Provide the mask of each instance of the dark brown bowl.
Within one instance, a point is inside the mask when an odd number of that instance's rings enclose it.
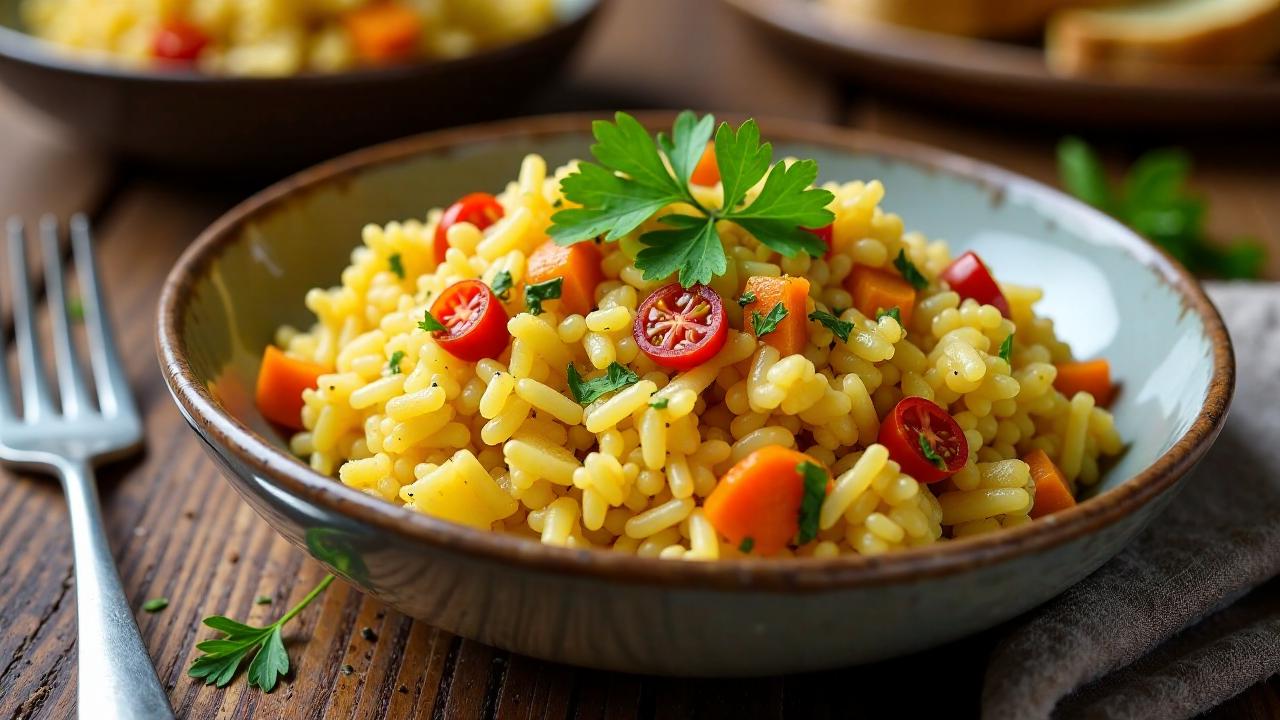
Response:
[[[249,199],[208,228],[179,260],[165,285],[159,307],[158,346],[163,375],[181,411],[238,492],[276,529],[354,585],[413,616],[460,635],[529,655],[573,664],[635,672],[708,676],[777,674],[880,659],[932,646],[1000,623],[1052,597],[1098,568],[1157,515],[1221,430],[1235,376],[1230,340],[1214,306],[1184,269],[1117,222],[1064,194],[999,169],[929,148],[836,128],[782,121],[760,123],[777,154],[817,158],[827,179],[884,178],[887,208],[902,213],[910,227],[980,250],[996,271],[1046,289],[1043,305],[1077,350],[1108,356],[1125,390],[1113,409],[1130,447],[1093,496],[1060,513],[1006,531],[876,557],[688,562],[640,558],[606,551],[549,547],[524,538],[472,529],[372,498],[318,473],[293,456],[255,409],[252,396],[261,355],[279,323],[309,323],[302,297],[310,287],[334,285],[366,222],[415,217],[472,189],[503,187],[528,152],[541,152],[552,167],[588,153],[590,116],[556,116],[438,132],[364,150],[296,175]],[[670,127],[669,115],[644,115],[650,127]]]
[[[146,70],[91,63],[61,51],[19,30],[18,0],[0,0],[0,80],[30,103],[105,148],[153,163],[239,172],[292,169],[375,142],[440,127],[511,115],[522,101],[554,77],[597,13],[600,0],[558,1],[565,10],[557,24],[538,36],[457,59],[425,62],[385,69],[266,78],[215,76],[189,71]]]
[[[1280,120],[1280,76],[1272,74],[1255,77],[1215,76],[1172,76],[1141,81],[1070,77],[1054,74],[1046,66],[1043,49],[1002,42],[959,37],[889,25],[854,28],[825,23],[808,0],[723,0],[781,48],[819,68],[841,74],[875,89],[1002,114],[1007,113],[1070,126],[1131,128],[1271,127]]]

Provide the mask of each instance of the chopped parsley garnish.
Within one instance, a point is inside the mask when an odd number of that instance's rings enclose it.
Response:
[[[742,539],[738,547],[739,551],[745,554],[750,554],[754,548],[755,540],[749,536]]]
[[[809,314],[808,318],[820,323],[834,334],[843,342],[847,342],[854,325],[852,322],[843,321],[831,313],[819,310],[816,310]]]
[[[159,612],[167,608],[169,601],[167,598],[161,597],[148,600],[142,604],[142,609],[149,613],[154,613]]]
[[[917,436],[920,449],[924,457],[940,469],[947,470],[947,465],[945,459],[938,453],[927,438],[923,433]]]
[[[628,368],[616,362],[610,363],[604,375],[590,380],[584,380],[571,361],[566,370],[568,387],[575,400],[581,405],[585,406],[607,394],[627,387],[639,381],[639,377]]]
[[[253,600],[256,605],[267,605],[272,604],[273,600],[271,596],[264,595],[260,595]]]
[[[406,275],[402,260],[402,256],[398,253],[394,253],[388,259],[390,270],[401,279],[405,279]]]
[[[740,307],[745,307],[756,300],[756,296],[753,292],[747,291],[740,296],[737,301]]]
[[[875,318],[877,322],[884,316],[892,317],[900,325],[902,325],[902,321],[900,307],[895,306],[887,310],[883,309],[879,309],[876,314]]]
[[[802,477],[804,486],[799,515],[799,525],[798,544],[803,545],[814,539],[818,532],[821,507],[826,495],[826,491],[829,478],[827,472],[819,465],[806,461],[797,464],[797,470]]]
[[[1112,188],[1101,162],[1091,147],[1077,137],[1067,137],[1058,146],[1058,165],[1062,183],[1073,195],[1118,219],[1163,248],[1194,273],[1233,279],[1250,279],[1260,276],[1266,259],[1265,248],[1254,238],[1238,238],[1225,245],[1210,242],[1205,229],[1207,205],[1204,199],[1187,190],[1192,167],[1191,159],[1185,152],[1175,149],[1152,150],[1138,158],[1119,187]]]
[[[561,298],[563,282],[563,277],[557,277],[541,283],[527,285],[525,289],[525,300],[529,312],[534,315],[539,315],[543,312],[542,301]]]
[[[423,330],[429,332],[434,332],[445,331],[447,328],[435,318],[432,315],[429,310],[424,312],[424,319],[418,323],[418,327]]]
[[[275,622],[265,627],[255,627],[221,616],[204,617],[203,623],[221,633],[223,637],[201,641],[196,647],[203,653],[196,659],[188,670],[188,675],[219,687],[229,684],[246,658],[253,654],[248,670],[249,685],[270,693],[280,678],[289,672],[289,658],[282,639],[281,628],[323,592],[334,580],[334,575],[328,575],[296,605]]]
[[[904,250],[900,249],[898,254],[894,261],[894,265],[899,271],[904,279],[917,290],[924,290],[928,285],[928,281],[906,255]]]
[[[491,286],[492,290],[499,299],[505,301],[509,299],[510,291],[513,286],[513,279],[510,272],[506,270],[501,270],[495,274]]]
[[[671,135],[659,133],[656,141],[634,117],[620,111],[613,122],[597,121],[592,125],[596,143],[591,149],[597,163],[582,162],[577,171],[560,181],[563,197],[581,206],[555,212],[548,234],[561,246],[602,237],[614,242],[632,233],[662,209],[674,203],[688,203],[695,214],[673,213],[659,219],[668,229],[649,231],[638,237],[643,247],[634,261],[646,280],[660,280],[676,274],[683,287],[706,282],[727,271],[727,259],[716,222],[732,221],[769,248],[791,258],[803,251],[818,257],[826,251],[826,245],[805,227],[823,227],[835,219],[826,207],[835,197],[828,191],[812,187],[819,170],[813,159],[772,165],[773,147],[762,142],[756,121],[748,120],[735,129],[725,122],[716,127],[713,115],[699,117],[687,110],[676,118]],[[689,180],[714,132],[714,150],[720,172],[724,199],[722,207],[706,206],[693,194]],[[747,192],[763,179],[763,186],[756,198],[745,204]]]
[[[388,362],[388,372],[393,375],[402,373],[400,365],[405,356],[405,352],[398,350],[393,352]]]
[[[70,319],[74,322],[82,322],[85,317],[85,310],[82,300],[78,297],[71,296],[66,300],[66,311]]]
[[[752,311],[752,327],[757,338],[760,338],[775,330],[780,322],[788,315],[788,311],[782,303],[778,301],[774,306],[767,314],[762,316],[758,311]]]
[[[1001,344],[998,351],[999,356],[1007,362],[1011,362],[1014,333],[1010,333]]]
[[[669,398],[659,398],[649,403],[652,408],[660,410],[668,408],[669,403]]]

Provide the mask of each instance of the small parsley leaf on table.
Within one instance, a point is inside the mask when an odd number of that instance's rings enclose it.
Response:
[[[613,361],[608,367],[605,375],[589,380],[584,380],[573,364],[569,363],[566,370],[568,387],[575,400],[581,405],[585,406],[607,394],[627,387],[639,381],[639,377],[627,367]]]
[[[753,332],[756,337],[761,338],[777,329],[777,325],[789,314],[786,308],[781,302],[777,302],[767,314],[762,315],[757,311],[753,311],[751,319]]]
[[[188,675],[223,688],[230,683],[249,654],[254,654],[248,670],[249,685],[268,693],[272,691],[280,678],[289,672],[289,660],[280,630],[326,589],[336,578],[329,574],[297,604],[273,623],[264,627],[255,627],[221,616],[206,617],[202,623],[221,633],[223,637],[202,641],[195,646],[201,653],[188,670]]]
[[[169,606],[169,599],[163,597],[159,597],[148,600],[142,604],[142,608],[145,612],[152,613],[160,612]]]

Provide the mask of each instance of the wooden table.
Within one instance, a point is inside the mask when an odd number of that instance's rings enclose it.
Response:
[[[151,597],[167,596],[170,607],[156,614],[137,613],[138,622],[179,718],[519,717],[542,718],[749,716],[823,717],[873,713],[907,697],[918,714],[975,715],[991,633],[901,661],[811,675],[748,681],[684,681],[579,670],[528,659],[455,637],[400,615],[338,582],[287,629],[294,674],[271,695],[248,690],[243,678],[221,691],[186,678],[196,642],[210,634],[197,623],[205,615],[222,614],[257,622],[275,617],[324,577],[320,567],[276,535],[223,482],[172,404],[159,375],[152,340],[155,303],[164,275],[190,238],[232,203],[258,188],[227,178],[174,177],[128,167],[77,145],[9,96],[0,95],[0,216],[87,211],[98,226],[104,276],[129,374],[147,421],[146,454],[100,473],[107,525],[127,593],[137,607]],[[1053,148],[1062,129],[1023,129],[1012,120],[968,117],[952,110],[868,98],[774,54],[715,4],[701,0],[621,0],[608,9],[565,82],[538,102],[536,110],[657,106],[741,111],[840,122],[955,149],[1052,182]],[[72,563],[62,495],[51,481],[3,472],[0,493],[0,718],[69,718],[75,710],[76,644]],[[1272,249],[1267,275],[1280,279],[1280,152],[1273,138],[1205,137],[1188,139],[1199,165],[1198,186],[1212,199],[1214,232],[1258,236]],[[1224,717],[1274,717],[1280,714],[1280,682],[1257,686],[1216,713]],[[1151,144],[1186,138],[1101,138],[1107,159],[1120,163]],[[272,605],[254,604],[259,595],[271,596]],[[923,677],[931,691],[914,690]]]

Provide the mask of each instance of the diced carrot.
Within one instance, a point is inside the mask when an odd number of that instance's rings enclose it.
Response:
[[[1028,463],[1035,486],[1035,495],[1033,507],[1030,513],[1031,518],[1037,518],[1074,506],[1076,502],[1062,473],[1042,449],[1037,448],[1023,457],[1023,461]]]
[[[846,280],[846,288],[852,296],[854,305],[864,316],[874,319],[879,311],[897,307],[904,327],[910,325],[916,296],[915,290],[910,283],[897,274],[886,270],[856,265]]]
[[[549,307],[555,307],[554,303],[558,302],[565,312],[585,315],[591,311],[595,304],[595,290],[604,279],[601,267],[601,253],[593,242],[581,242],[566,246],[562,246],[548,240],[528,257],[526,283],[535,284],[563,277],[560,301],[551,301]]]
[[[756,298],[744,307],[744,325],[749,332],[755,333],[754,313],[759,313],[761,317],[767,316],[777,304],[781,302],[786,311],[786,315],[771,332],[766,333],[761,340],[776,348],[784,356],[802,352],[808,339],[807,299],[810,287],[808,279],[788,276],[777,277],[753,276],[747,280],[744,292],[753,294]]]
[[[1079,391],[1090,392],[1099,406],[1107,406],[1112,399],[1114,388],[1111,382],[1109,364],[1104,358],[1085,361],[1056,363],[1057,373],[1053,386],[1069,398]]]
[[[304,390],[316,387],[319,376],[327,372],[325,367],[289,356],[274,346],[268,346],[265,350],[256,388],[256,403],[262,415],[272,422],[296,430],[302,429],[301,412],[303,405],[302,394]]]
[[[376,65],[393,63],[413,58],[417,53],[424,24],[419,14],[409,6],[394,2],[386,2],[369,5],[350,11],[343,16],[343,22],[349,34],[356,55],[365,62]]]
[[[717,531],[735,545],[740,545],[747,537],[751,539],[752,553],[767,556],[775,553],[788,545],[799,531],[799,514],[804,492],[804,480],[798,469],[801,462],[819,463],[808,455],[780,446],[766,446],[753,452],[730,468],[704,502],[704,512]]]
[[[710,187],[720,182],[721,178],[715,153],[714,144],[709,142],[704,152],[690,177],[690,183]]]

